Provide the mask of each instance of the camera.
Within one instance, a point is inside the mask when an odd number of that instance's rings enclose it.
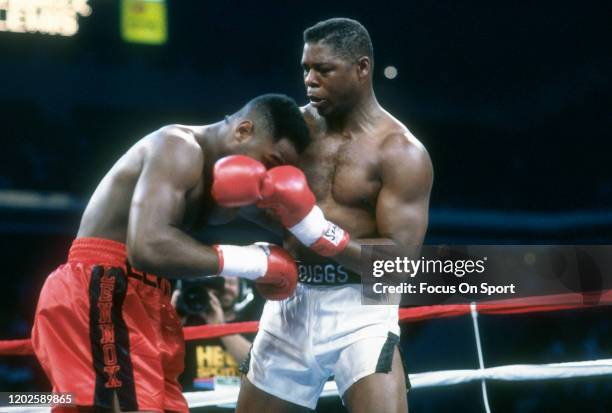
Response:
[[[187,315],[197,315],[209,311],[210,307],[210,299],[208,293],[211,290],[218,292],[224,291],[225,279],[222,277],[214,276],[212,277],[195,280],[181,280],[179,288],[180,294],[177,303],[177,311],[182,314]]]

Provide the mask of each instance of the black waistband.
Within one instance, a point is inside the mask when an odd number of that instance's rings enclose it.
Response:
[[[342,265],[335,262],[301,262],[297,261],[299,282],[304,284],[320,286],[333,286],[351,284],[359,284],[362,278],[357,274],[349,270]]]

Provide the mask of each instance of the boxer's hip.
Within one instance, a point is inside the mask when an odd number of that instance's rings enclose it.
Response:
[[[183,367],[184,345],[180,321],[170,302],[170,284],[166,279],[134,270],[128,263],[125,245],[111,240],[92,238],[81,238],[73,242],[67,262],[56,269],[46,280],[39,298],[32,334],[34,352],[57,390],[74,392],[77,403],[88,406],[95,400],[96,406],[107,407],[111,405],[114,391],[130,410],[161,410],[167,401],[158,389],[165,383],[178,388],[177,377]],[[187,409],[179,392],[175,398],[177,403]]]
[[[49,275],[41,291],[37,307],[37,315],[44,313],[61,320],[58,314],[69,312],[80,319],[83,325],[89,325],[91,319],[104,318],[111,309],[118,311],[129,327],[144,334],[160,335],[159,325],[180,331],[178,317],[170,301],[171,285],[167,279],[135,270],[128,262],[126,248],[123,243],[99,238],[81,238],[73,241],[67,261]]]
[[[282,399],[313,409],[325,382],[330,375],[335,375],[339,387],[343,392],[354,382],[368,374],[375,373],[381,357],[388,357],[387,344],[390,336],[396,338],[391,344],[391,352],[399,336],[398,315],[398,306],[362,305],[361,284],[329,285],[322,286],[299,283],[293,295],[286,300],[266,302],[256,339],[253,344],[247,376],[254,385]]]
[[[355,338],[378,336],[386,336],[390,332],[399,335],[398,316],[398,305],[362,305],[362,284],[350,284],[335,286],[314,286],[309,284],[299,283],[294,294],[284,301],[267,301],[260,323],[260,328],[280,338],[287,337],[288,340],[316,345],[333,339],[348,340]]]
[[[162,277],[146,273],[133,268],[130,264],[127,258],[127,250],[125,244],[111,240],[99,238],[80,238],[74,240],[70,249],[67,263],[65,265],[65,272],[70,272],[70,269],[82,269],[86,274],[91,272],[95,266],[99,266],[105,268],[117,268],[127,278],[135,289],[142,293],[145,293],[151,288],[157,289],[161,295],[169,298],[171,293],[171,286],[168,280]]]
[[[167,279],[139,271],[131,267],[127,259],[126,246],[122,243],[106,239],[92,238],[81,238],[73,241],[67,261],[49,275],[41,291],[37,308],[37,314],[48,313],[55,317],[68,311],[80,318],[85,326],[93,318],[104,318],[110,308],[120,311],[127,324],[146,333],[151,329],[146,324],[154,326],[164,325],[180,331],[180,324],[173,307],[170,302],[171,286]]]

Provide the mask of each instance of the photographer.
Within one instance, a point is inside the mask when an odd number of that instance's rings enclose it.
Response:
[[[260,317],[263,303],[259,302],[246,282],[235,277],[216,277],[192,281],[181,281],[173,294],[172,301],[181,317],[183,326],[191,326],[256,320]],[[238,385],[240,376],[239,365],[247,357],[254,335],[233,334],[217,338],[189,341],[185,343],[185,369],[179,380],[185,390],[215,390],[215,384],[231,384]]]

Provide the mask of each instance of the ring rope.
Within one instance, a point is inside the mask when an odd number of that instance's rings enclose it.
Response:
[[[530,313],[595,307],[605,305],[612,305],[612,289],[589,293],[573,293],[502,300],[477,303],[476,310],[481,314],[513,314]],[[260,323],[256,321],[187,327],[183,328],[185,341],[214,338],[232,334],[256,333]],[[454,317],[469,314],[471,310],[471,304],[455,304],[451,305],[439,305],[405,308],[399,308],[399,318],[400,322],[425,320],[437,318]],[[17,340],[0,340],[0,355],[33,355],[33,350],[29,339],[21,339]]]
[[[482,349],[482,345],[479,330],[478,319],[477,321],[478,313],[476,303],[472,302],[470,306],[474,332],[479,363],[479,368],[481,371],[484,370],[484,359]],[[485,379],[481,379],[481,386],[483,401],[486,413],[491,413],[488,397],[486,383]]]
[[[534,365],[520,364],[485,368],[477,319],[478,314],[513,314],[583,308],[612,304],[612,289],[589,294],[579,293],[545,296],[455,305],[440,305],[399,309],[400,321],[417,321],[435,318],[454,317],[470,313],[472,317],[479,362],[479,369],[450,370],[415,373],[409,375],[412,388],[447,386],[476,381],[481,381],[486,412],[490,413],[485,380],[519,381],[528,380],[563,379],[577,377],[612,375],[612,359],[607,359]],[[257,332],[258,321],[183,328],[185,339],[190,340],[219,337],[224,335]],[[238,396],[239,386],[224,386],[212,391],[188,392],[184,394],[190,408],[235,404]],[[33,355],[30,339],[0,341],[0,355]],[[50,407],[3,407],[3,411],[19,413],[24,412],[50,412]],[[338,390],[334,382],[326,382],[321,397],[338,396]]]
[[[563,379],[567,378],[612,375],[612,358],[587,361],[558,363],[535,365],[521,364],[507,365],[482,369],[475,369],[435,371],[419,373],[414,373],[409,375],[412,389],[431,387],[448,386],[482,380],[518,381],[531,380]],[[225,405],[236,403],[238,394],[239,386],[228,386],[212,391],[186,392],[184,394],[190,408]],[[15,407],[3,408],[3,412],[49,412],[50,408],[21,408]],[[326,382],[321,397],[338,396],[337,388],[334,382]]]

